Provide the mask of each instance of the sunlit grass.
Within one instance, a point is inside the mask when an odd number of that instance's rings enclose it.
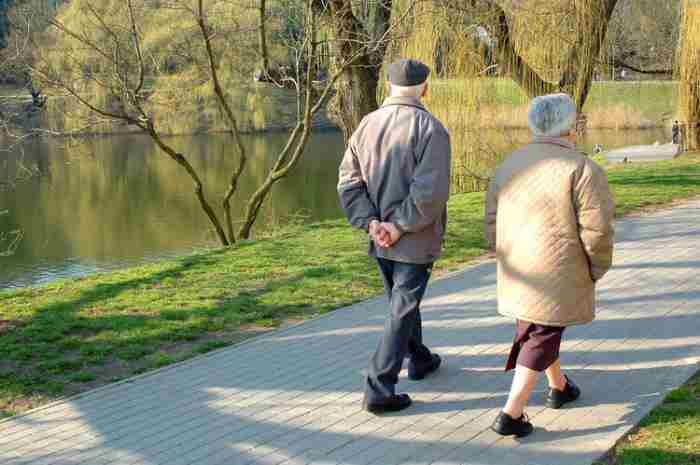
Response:
[[[668,394],[663,404],[654,409],[641,423],[639,430],[618,446],[606,461],[602,461],[597,465],[691,465],[700,464],[700,372],[695,377],[682,387]]]

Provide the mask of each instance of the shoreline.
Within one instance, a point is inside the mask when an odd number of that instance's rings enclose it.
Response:
[[[13,262],[11,258],[9,263],[14,263],[3,280],[0,280],[0,291],[8,291],[29,288],[35,288],[68,279],[79,278],[139,266],[186,257],[194,252],[214,250],[219,246],[215,240],[188,243],[184,248],[158,249],[153,253],[141,256],[129,255],[127,259],[116,253],[95,259],[87,255],[79,255],[74,263],[78,266],[67,266],[65,260],[58,260],[39,265],[35,265],[33,261],[21,261]],[[625,140],[617,140],[617,133],[624,134],[629,131],[617,131],[609,130],[591,130],[586,142],[581,144],[579,148],[590,153],[594,142],[608,138],[615,138],[619,147],[625,144]],[[76,141],[98,141],[101,137],[111,138],[115,135],[94,135],[76,136]],[[197,135],[193,136],[168,136],[175,143],[192,138],[207,138],[199,140],[209,141],[208,135]],[[340,132],[333,130],[317,132],[320,138],[323,134],[334,139],[340,138]],[[526,131],[515,128],[511,134],[513,141],[521,141],[521,136]],[[129,137],[134,136],[136,141],[148,141],[148,134],[124,134]],[[278,228],[286,224],[283,220],[271,230],[266,228],[262,233],[266,238]],[[333,216],[324,214],[323,218],[333,221],[342,218],[342,212],[334,212]],[[483,185],[477,189],[465,184],[463,192],[477,192],[484,189]],[[455,181],[465,174],[456,167],[454,175]],[[38,274],[36,266],[42,267],[42,273]],[[297,206],[300,211],[305,211],[302,206]],[[257,137],[254,135],[246,135],[243,137]],[[657,137],[655,134],[649,141]],[[296,216],[292,213],[286,216]],[[54,143],[62,144],[59,140]],[[456,157],[462,156],[457,152]],[[455,191],[453,195],[460,193]]]
[[[30,129],[17,125],[14,129],[30,132],[36,131],[30,137],[48,137],[62,139],[74,138],[79,139],[84,139],[108,137],[142,135],[149,136],[146,132],[139,129],[119,131],[107,131],[68,133],[52,133],[46,129],[37,127]],[[608,131],[612,132],[658,130],[668,129],[669,125],[664,123],[633,125],[616,127],[606,126],[587,126],[585,131]],[[513,124],[511,125],[486,125],[470,128],[465,133],[484,131],[529,131],[529,127],[525,124]],[[287,133],[294,127],[279,126],[268,128],[239,131],[242,136],[249,136]],[[212,135],[225,135],[231,132],[221,129],[202,132],[164,133],[162,138],[192,137]],[[314,133],[320,133],[341,132],[338,126],[321,124],[314,127]]]
[[[514,83],[508,79],[468,80],[456,79],[436,79],[433,85],[437,91],[428,95],[425,102],[430,110],[454,131],[509,130],[527,129],[527,101]],[[676,113],[677,85],[674,81],[598,81],[593,84],[584,112],[588,117],[588,130],[639,130],[668,128]],[[291,94],[256,84],[254,96],[260,100],[254,112],[245,104],[237,111],[242,134],[270,134],[290,131],[295,123],[294,113],[286,110],[292,103]],[[33,112],[24,116],[27,104],[31,102],[30,96],[8,95],[0,98],[0,110],[23,114],[19,126],[39,130],[40,120],[53,119],[51,124],[41,124],[50,127],[66,127],[65,113],[79,108],[71,101],[65,108],[58,104],[65,96],[51,96],[39,113]],[[194,122],[203,118],[203,112],[181,110],[172,115],[162,115],[156,118],[163,136],[172,137],[229,133],[216,118],[201,125],[201,130],[176,130],[197,126]],[[64,132],[63,137],[107,136],[144,133],[140,130],[118,123],[109,123],[110,130]],[[314,130],[323,131],[339,130],[323,111],[314,120]],[[634,88],[649,94],[645,100],[641,100]],[[194,121],[190,127],[173,121]]]

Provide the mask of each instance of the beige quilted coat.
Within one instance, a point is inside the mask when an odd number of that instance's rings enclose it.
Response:
[[[486,200],[486,235],[490,246],[496,250],[498,265],[497,283],[499,314],[544,325],[565,326],[588,323],[595,318],[595,282],[602,278],[612,265],[614,204],[605,172],[594,162],[575,150],[574,143],[558,138],[536,138],[534,142],[515,152],[498,168],[490,184]]]

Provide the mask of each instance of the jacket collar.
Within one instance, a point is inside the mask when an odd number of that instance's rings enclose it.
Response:
[[[576,149],[576,145],[572,142],[566,139],[558,137],[540,136],[535,136],[533,140],[533,144],[546,144],[555,145],[574,150]]]
[[[422,110],[427,111],[426,107],[422,103],[420,99],[413,97],[407,97],[397,96],[395,97],[389,97],[384,100],[382,107],[397,105],[406,106],[410,106],[418,108]]]

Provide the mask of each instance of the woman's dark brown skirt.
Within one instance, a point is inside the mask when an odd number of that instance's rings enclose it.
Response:
[[[513,369],[518,365],[524,366],[532,370],[540,372],[544,371],[558,359],[562,335],[566,327],[547,326],[525,321],[517,320],[516,334],[506,366],[505,371]]]

